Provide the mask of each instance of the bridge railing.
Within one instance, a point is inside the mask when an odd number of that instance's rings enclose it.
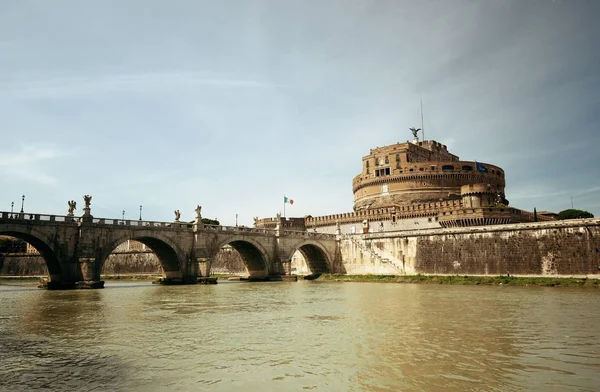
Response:
[[[2,211],[0,214],[0,219],[5,220],[28,221],[34,221],[57,222],[76,222],[78,218],[76,217],[56,215],[30,213],[10,212]]]
[[[267,229],[263,229],[241,226],[232,226],[210,225],[204,225],[205,230],[210,231],[214,231],[219,232],[223,231],[230,232],[243,232],[254,233],[273,234],[275,230]]]
[[[189,229],[193,228],[193,223],[183,222],[169,222],[138,220],[103,218],[92,218],[92,223],[97,225],[118,226],[143,227],[156,227],[178,229]],[[26,213],[22,213],[0,212],[0,220],[34,221],[57,222],[70,223],[76,223],[80,221],[81,217]],[[238,226],[204,225],[204,230],[219,232],[250,233],[274,234],[275,230],[269,229]],[[312,238],[331,239],[337,236],[334,234],[318,233],[305,231],[281,230],[282,235],[307,238]]]
[[[121,226],[144,227],[151,227],[174,228],[192,228],[194,223],[182,222],[167,222],[155,221],[139,220],[123,219],[101,218],[93,218],[91,223],[102,225],[117,225]]]
[[[335,239],[337,235],[333,234],[323,233],[314,232],[302,231],[284,230],[282,233],[283,235],[307,238],[330,239]]]
[[[155,221],[120,219],[103,218],[92,218],[92,223],[102,225],[120,225],[138,227],[149,227],[192,228],[194,224],[186,222],[165,222]],[[67,216],[31,213],[25,213],[0,211],[0,219],[4,220],[27,221],[50,222],[73,223],[79,222],[81,218],[76,216]]]

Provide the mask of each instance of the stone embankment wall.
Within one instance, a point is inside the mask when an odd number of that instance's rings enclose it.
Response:
[[[376,233],[359,236],[345,236],[342,241],[341,251],[347,274],[448,274],[471,275],[506,275],[569,276],[587,276],[600,277],[600,219],[577,220],[492,226],[455,229],[440,229],[390,233]]]
[[[0,256],[0,276],[47,276],[48,274],[46,263],[39,254],[16,253],[12,254],[5,254]]]
[[[162,274],[162,269],[156,255],[151,251],[141,251],[132,251],[115,253],[111,254],[104,264],[102,272],[103,275],[158,275]],[[39,254],[3,254],[3,261],[0,266],[0,276],[48,276],[47,264]],[[228,252],[219,252],[213,261],[212,273],[225,273],[246,274],[245,264],[237,251],[233,250]]]

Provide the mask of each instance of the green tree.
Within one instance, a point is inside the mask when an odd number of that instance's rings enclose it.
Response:
[[[561,220],[568,219],[570,219],[593,218],[594,216],[593,214],[587,211],[580,210],[574,209],[568,209],[560,212],[559,213],[559,217]]]
[[[220,225],[220,223],[219,221],[215,219],[215,220],[207,218],[202,218],[201,220],[203,224],[210,225]]]

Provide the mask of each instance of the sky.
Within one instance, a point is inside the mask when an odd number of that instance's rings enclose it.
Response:
[[[173,221],[173,210],[180,209],[183,220],[193,220],[195,205],[201,205],[203,216],[227,224],[252,225],[254,216],[268,217],[282,211],[284,195],[295,201],[286,207],[286,216],[322,215],[352,211],[352,178],[361,172],[361,159],[373,148],[412,139],[409,127],[420,126],[420,104],[423,100],[426,138],[441,142],[462,159],[492,163],[505,169],[507,197],[512,207],[559,212],[572,206],[600,215],[600,22],[600,0],[409,1],[395,0],[236,0],[206,1],[109,0],[96,2],[75,0],[1,0],[0,9],[0,210],[20,209],[23,194],[25,211],[65,215],[68,200],[77,200],[80,215],[84,194],[92,195],[92,216],[138,219],[141,205],[143,220]]]

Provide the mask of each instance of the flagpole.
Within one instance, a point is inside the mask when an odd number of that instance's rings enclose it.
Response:
[[[421,127],[422,131],[423,141],[427,140],[425,138],[424,126],[423,115],[423,107],[422,98],[421,101],[421,121],[422,125]]]

